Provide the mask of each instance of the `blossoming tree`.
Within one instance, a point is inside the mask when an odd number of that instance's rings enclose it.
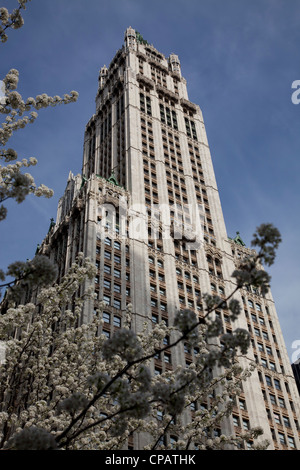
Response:
[[[255,366],[251,361],[243,369],[239,363],[239,356],[246,357],[249,344],[249,333],[237,328],[231,335],[223,334],[222,325],[214,313],[217,308],[228,308],[233,321],[240,314],[240,306],[234,296],[238,289],[250,284],[260,288],[263,294],[268,289],[269,277],[260,266],[261,262],[268,266],[273,262],[280,235],[271,225],[260,226],[252,243],[259,249],[258,254],[242,261],[240,267],[232,274],[237,286],[225,301],[216,296],[205,295],[203,299],[205,307],[204,314],[199,318],[190,310],[178,311],[173,325],[145,323],[143,331],[134,332],[131,327],[132,312],[129,304],[124,325],[109,340],[102,332],[102,304],[90,324],[82,324],[80,320],[83,303],[94,294],[85,287],[85,281],[95,277],[95,266],[81,255],[60,283],[47,287],[41,287],[47,282],[51,284],[56,276],[56,269],[42,256],[25,263],[19,262],[11,264],[6,274],[16,278],[17,284],[5,283],[9,290],[7,300],[0,316],[0,343],[4,352],[0,365],[0,449],[125,449],[132,432],[147,436],[145,449],[167,449],[175,446],[179,449],[203,449],[236,448],[243,441],[252,441],[261,434],[261,429],[251,429],[238,437],[229,435],[215,436],[214,432],[231,412],[235,397],[239,395],[242,382],[247,379]],[[24,100],[17,90],[19,72],[12,68],[3,79],[4,95],[0,97],[0,113],[6,116],[0,128],[0,221],[6,217],[6,209],[2,203],[11,198],[20,204],[28,194],[50,197],[53,192],[43,184],[37,187],[32,176],[22,170],[38,163],[34,158],[18,160],[17,152],[6,145],[14,132],[35,121],[39,109],[77,100],[77,92],[62,97],[50,97],[45,94]],[[158,376],[153,373],[153,360],[170,348],[193,348],[195,360],[188,366],[182,366]],[[10,14],[6,8],[0,8],[0,41],[6,42],[8,30],[20,28],[24,22],[21,13],[29,0],[18,0],[19,7]],[[34,294],[34,302],[20,305],[20,295],[26,287],[31,290],[39,288]],[[192,411],[193,419],[185,420],[184,416]],[[194,411],[195,403],[206,405]],[[266,443],[260,440],[259,447],[265,447]],[[5,274],[0,271],[0,278],[4,280]]]
[[[42,108],[75,102],[78,97],[78,93],[74,91],[61,97],[57,96],[51,97],[44,93],[39,95],[34,98],[30,97],[24,100],[20,94],[16,91],[19,79],[19,72],[15,69],[11,69],[2,80],[2,93],[0,97],[0,113],[6,117],[0,126],[0,221],[5,219],[7,212],[7,208],[2,204],[9,199],[13,199],[18,203],[22,203],[28,194],[33,194],[38,197],[43,196],[49,198],[53,195],[53,191],[43,184],[37,186],[32,175],[27,172],[23,174],[23,170],[37,164],[37,159],[32,157],[26,159],[18,160],[18,155],[15,150],[7,146],[9,140],[16,131],[35,121],[38,115],[36,111]],[[18,0],[19,6],[10,13],[5,7],[0,8],[0,40],[2,43],[6,42],[8,29],[19,29],[24,23],[21,11],[26,8],[27,0]],[[4,280],[6,275],[11,275],[16,268],[15,263],[4,273],[0,268],[0,280]],[[24,263],[21,278],[34,272],[28,263]],[[54,279],[51,276],[50,281]]]
[[[247,367],[240,367],[239,356],[246,358],[250,339],[248,331],[237,328],[231,335],[223,334],[222,325],[214,313],[215,309],[228,308],[233,321],[240,315],[240,304],[234,297],[237,290],[248,285],[259,287],[263,293],[267,291],[270,278],[261,267],[261,263],[268,266],[273,263],[276,249],[280,241],[280,234],[272,225],[267,224],[258,228],[252,244],[258,248],[257,254],[241,260],[239,268],[232,274],[237,286],[225,301],[216,296],[204,295],[205,310],[200,318],[191,310],[179,310],[172,325],[145,323],[144,331],[134,332],[131,327],[132,310],[129,304],[123,327],[119,329],[108,339],[102,332],[102,304],[90,324],[82,324],[80,319],[83,303],[93,295],[93,290],[85,289],[85,280],[95,278],[95,265],[80,255],[60,284],[40,290],[36,302],[9,308],[0,318],[0,339],[5,346],[5,358],[0,368],[0,449],[97,449],[108,450],[125,448],[132,433],[141,433],[146,436],[144,449],[208,449],[237,448],[242,441],[253,442],[261,433],[261,429],[251,429],[237,437],[233,435],[220,435],[216,437],[214,432],[231,412],[235,397],[239,395],[242,382],[248,378],[256,366],[249,360]],[[153,373],[153,359],[169,348],[191,347],[195,352],[193,363],[157,375]],[[194,409],[196,403],[206,405],[193,410],[193,419],[186,421],[184,415]],[[267,444],[260,440],[257,447],[264,448]]]

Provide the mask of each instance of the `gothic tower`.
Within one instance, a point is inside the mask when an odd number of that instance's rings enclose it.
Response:
[[[63,275],[80,251],[93,260],[99,270],[95,279],[96,303],[86,305],[81,321],[88,322],[100,300],[106,303],[103,331],[108,336],[117,328],[122,327],[122,317],[128,303],[132,304],[134,315],[134,329],[139,330],[146,320],[150,324],[164,321],[171,325],[177,309],[188,308],[202,316],[201,292],[215,293],[224,298],[233,290],[232,273],[240,256],[251,251],[244,244],[239,234],[234,238],[229,238],[227,234],[202,114],[200,107],[189,100],[186,81],[182,76],[179,58],[173,53],[166,57],[145,40],[139,33],[129,26],[125,33],[124,43],[108,67],[100,68],[95,112],[85,128],[82,174],[75,176],[70,173],[65,192],[59,203],[56,222],[43,242],[39,252],[47,253],[59,265],[59,276]],[[228,333],[237,327],[247,329],[253,338],[249,356],[258,363],[258,369],[247,382],[231,417],[218,432],[239,433],[250,427],[261,426],[273,449],[300,449],[298,420],[299,416],[299,398],[285,346],[272,296],[262,297],[258,291],[245,289],[239,296],[244,312],[233,326],[225,310],[216,312]],[[156,374],[193,361],[193,352],[181,346],[156,359],[153,368]],[[129,444],[136,449],[144,445],[138,436]]]

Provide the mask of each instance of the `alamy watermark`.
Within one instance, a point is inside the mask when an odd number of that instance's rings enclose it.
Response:
[[[296,340],[294,340],[291,347],[293,348],[291,349],[295,349],[291,357],[291,362],[294,363],[299,359],[300,359],[300,339]]]
[[[292,103],[296,105],[300,103],[300,80],[294,80],[291,87],[293,89],[295,89],[296,90],[292,93],[291,98]]]
[[[145,241],[149,239],[166,239],[180,240],[184,241],[186,249],[193,250],[199,249],[204,240],[203,231],[203,227],[205,219],[203,206],[199,204],[176,204],[172,205],[166,204],[153,204],[150,206],[143,204],[135,204],[128,206],[126,198],[120,197],[118,207],[110,203],[104,203],[98,207],[98,215],[97,238],[103,240],[108,234],[115,235],[119,238],[126,239],[126,238]]]

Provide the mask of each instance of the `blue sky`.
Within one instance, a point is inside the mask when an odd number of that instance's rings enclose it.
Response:
[[[8,217],[1,225],[1,269],[11,262],[33,257],[37,244],[41,242],[47,232],[51,217],[56,217],[57,202],[64,190],[69,171],[81,173],[84,126],[94,112],[98,73],[101,66],[109,64],[115,53],[122,45],[125,29],[131,26],[166,56],[173,52],[180,57],[183,76],[187,79],[189,99],[200,106],[203,113],[228,234],[233,237],[237,230],[248,245],[255,229],[261,222],[271,222],[280,229],[283,239],[276,262],[270,272],[272,276],[272,289],[289,356],[294,353],[293,342],[300,340],[298,290],[300,286],[300,219],[299,215],[300,135],[300,106],[292,103],[292,82],[300,79],[300,0],[169,0],[32,0],[24,13],[25,25],[18,31],[9,31],[7,44],[0,44],[0,79],[13,67],[20,71],[19,91],[24,98],[44,92],[50,95],[62,95],[72,90],[79,91],[78,103],[40,111],[36,122],[15,134],[9,145],[17,150],[21,158],[36,157],[39,163],[32,171],[37,183],[43,183],[55,190],[55,196],[50,200],[29,197],[23,204],[8,203]],[[1,5],[11,10],[16,6],[16,0],[2,0]]]

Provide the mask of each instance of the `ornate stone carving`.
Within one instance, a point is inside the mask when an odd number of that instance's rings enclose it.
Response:
[[[198,112],[197,111],[197,105],[193,103],[188,100],[182,98],[180,99],[180,103],[183,107],[187,108],[194,113]]]
[[[156,88],[157,92],[163,94],[167,96],[176,102],[178,102],[178,96],[174,93],[166,88],[158,84],[157,83]]]
[[[154,82],[150,79],[141,74],[137,74],[136,77],[137,81],[141,82],[153,89],[154,89]]]

